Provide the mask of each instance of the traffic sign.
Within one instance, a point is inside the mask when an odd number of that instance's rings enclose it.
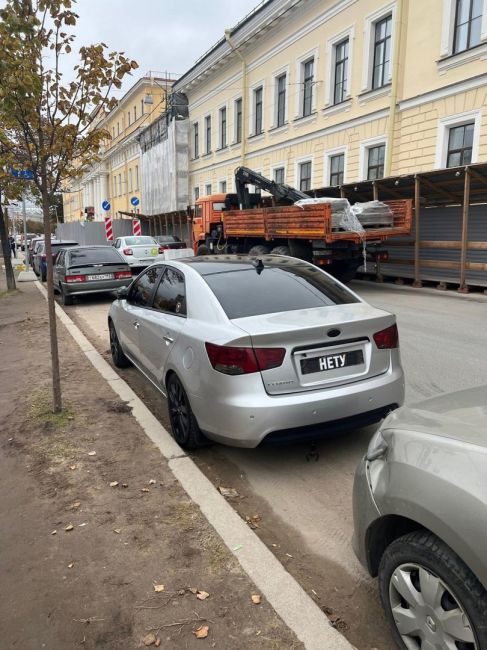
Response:
[[[32,170],[25,169],[27,170],[19,170],[12,168],[10,168],[10,172],[13,177],[20,179],[28,180],[32,180],[34,179],[34,175],[32,171]]]
[[[140,201],[138,197],[135,196],[130,199],[130,203],[135,207],[135,206],[139,205]]]
[[[111,207],[111,205],[109,201],[108,200],[104,200],[102,203],[102,209],[106,211],[109,211]]]

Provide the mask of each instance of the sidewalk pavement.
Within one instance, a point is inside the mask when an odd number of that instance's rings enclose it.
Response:
[[[243,569],[236,545],[232,553],[222,539],[230,536],[229,529],[216,532],[207,519],[218,522],[227,505],[216,491],[209,492],[192,461],[182,453],[167,461],[142,426],[143,405],[122,400],[91,364],[103,362],[86,347],[84,354],[71,337],[77,328],[64,318],[70,332],[58,321],[64,405],[63,414],[54,417],[50,410],[50,366],[46,302],[35,284],[23,284],[15,295],[4,295],[0,284],[0,406],[4,424],[0,438],[0,487],[3,497],[0,507],[0,577],[3,595],[0,604],[0,635],[3,647],[42,648],[139,648],[150,643],[165,648],[191,648],[195,647],[280,649],[305,647],[268,602],[263,589],[259,589]],[[306,639],[306,647],[329,649],[352,647],[323,618],[323,632]],[[255,567],[264,566],[257,538],[235,514],[238,521],[230,520],[233,532],[243,526],[249,548],[255,553]],[[299,601],[304,601],[284,574],[282,601],[297,592]],[[259,584],[272,583],[278,574],[271,565],[268,576],[252,573]],[[113,382],[125,383],[117,377]]]

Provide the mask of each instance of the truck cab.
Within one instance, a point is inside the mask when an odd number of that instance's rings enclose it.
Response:
[[[223,236],[223,222],[224,212],[233,209],[238,209],[236,194],[218,193],[213,194],[201,197],[196,200],[193,219],[193,243],[195,255],[199,249],[200,254],[210,251],[210,247],[207,243],[208,236],[212,239],[218,239]],[[201,250],[202,245],[209,248]]]

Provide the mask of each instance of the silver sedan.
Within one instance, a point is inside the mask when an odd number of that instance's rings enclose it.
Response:
[[[303,440],[377,422],[404,402],[404,379],[400,359],[397,328],[394,316],[367,304],[354,293],[322,270],[304,261],[282,256],[266,256],[260,259],[246,256],[210,256],[179,260],[151,266],[126,289],[120,291],[108,314],[113,362],[120,368],[132,362],[167,398],[173,436],[181,446],[195,449],[209,439],[240,447],[255,447],[263,441]]]

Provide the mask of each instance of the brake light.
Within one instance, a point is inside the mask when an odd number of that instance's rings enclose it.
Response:
[[[82,275],[67,275],[69,276],[65,276],[65,281],[68,283],[72,283],[83,282],[86,280],[86,276]]]
[[[169,250],[169,246],[160,245],[159,248],[159,253],[164,253],[165,250]]]
[[[45,254],[44,253],[41,257],[42,260],[46,260],[47,258]]]
[[[220,346],[210,343],[206,343],[205,345],[210,362],[213,368],[219,372],[230,375],[238,375],[254,373],[260,371],[266,370],[280,366],[284,359],[285,353],[285,349],[279,348],[259,348]]]
[[[126,248],[124,249],[123,250],[123,254],[126,255],[133,255],[133,250],[130,248]]]
[[[373,337],[377,347],[380,349],[392,349],[397,348],[399,344],[398,330],[396,324],[389,327],[374,334]]]
[[[115,279],[130,279],[132,278],[132,274],[131,271],[118,271],[120,272],[115,272]]]

